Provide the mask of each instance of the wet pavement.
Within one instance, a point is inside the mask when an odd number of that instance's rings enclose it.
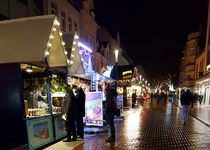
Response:
[[[210,127],[210,105],[206,105],[197,103],[194,103],[193,107],[190,107],[189,114],[200,121],[205,124],[209,127]],[[181,104],[180,106],[179,100],[177,100],[173,103],[176,105],[181,108]]]
[[[177,105],[173,105],[171,102],[163,101],[149,102],[143,106],[132,108],[124,112],[124,119],[118,119],[115,121],[116,133],[116,142],[110,143],[106,143],[105,139],[108,133],[103,133],[92,135],[85,134],[85,140],[81,141],[67,143],[59,142],[46,149],[52,150],[56,149],[60,149],[64,150],[66,149],[83,150],[123,150],[160,150],[173,150],[181,149],[185,150],[206,149],[206,150],[210,149],[210,128],[205,124],[199,120],[191,116],[188,117],[187,125],[184,126],[182,125],[181,110]]]

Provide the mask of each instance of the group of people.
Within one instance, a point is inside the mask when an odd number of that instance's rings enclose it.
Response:
[[[67,138],[63,142],[77,141],[77,138],[84,138],[84,131],[83,118],[85,115],[85,94],[82,88],[78,88],[76,85],[72,85],[72,88],[68,87],[67,89],[67,93],[63,104],[63,111],[65,115],[65,121],[67,133]],[[109,127],[109,135],[106,140],[106,142],[114,142],[115,140],[115,133],[114,118],[116,115],[116,108],[117,110],[116,102],[117,96],[116,83],[112,82],[114,83],[108,83],[106,84],[105,93],[106,98],[105,105],[106,117],[107,123]]]
[[[67,140],[66,138],[63,142],[77,141],[77,138],[84,138],[84,130],[83,117],[85,117],[85,94],[82,88],[80,86],[80,88],[73,84],[71,88],[68,84],[67,88],[67,92],[66,96],[64,100],[63,106],[63,110],[65,117],[65,122],[67,134]]]

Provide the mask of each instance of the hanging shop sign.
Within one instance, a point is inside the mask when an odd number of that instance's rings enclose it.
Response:
[[[126,65],[124,66],[114,66],[112,70],[110,75],[111,77],[112,78],[118,80],[128,79],[132,79],[133,78],[134,70],[134,66],[132,65]]]

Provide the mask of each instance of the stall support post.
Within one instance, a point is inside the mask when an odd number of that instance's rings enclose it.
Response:
[[[49,107],[50,112],[52,119],[53,133],[54,140],[56,138],[55,131],[55,127],[53,113],[52,107],[51,96],[50,88],[51,84],[50,86],[50,80],[49,76],[50,76],[48,68],[46,72],[47,74],[47,96]]]

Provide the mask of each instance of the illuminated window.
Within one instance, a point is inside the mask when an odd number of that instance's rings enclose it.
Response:
[[[51,13],[57,15],[57,5],[53,2],[51,2]]]

